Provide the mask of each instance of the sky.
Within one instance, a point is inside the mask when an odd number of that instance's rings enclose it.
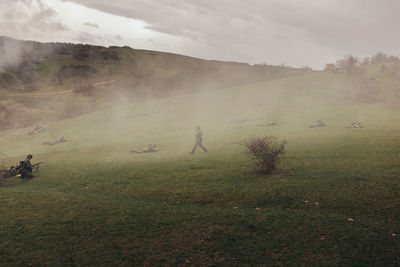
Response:
[[[398,34],[400,1],[395,0],[217,0],[38,0],[0,0],[0,35],[19,39],[46,42],[61,42],[84,43],[108,46],[115,45],[169,52],[207,59],[244,62],[255,64],[289,65],[295,67],[309,66],[315,69],[321,69],[326,64],[348,55],[353,55],[361,58],[371,56],[380,51],[396,56],[400,56],[400,34]]]

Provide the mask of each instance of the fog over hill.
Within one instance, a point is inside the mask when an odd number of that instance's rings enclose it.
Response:
[[[286,66],[254,65],[243,63],[206,60],[180,55],[155,51],[135,49],[127,46],[121,47],[114,46],[106,47],[80,44],[62,43],[42,43],[31,41],[21,41],[6,37],[0,37],[0,129],[31,126],[69,118],[121,103],[144,101],[191,93],[216,90],[249,84],[320,72],[306,67],[299,69]],[[334,80],[343,80],[343,86],[333,94],[339,97],[346,96],[354,101],[367,103],[380,102],[398,107],[400,93],[398,86],[400,74],[399,58],[381,53],[362,60],[349,55],[325,66],[324,72],[334,74]],[[292,89],[292,98],[298,94],[295,84]],[[318,77],[310,76],[309,79],[320,82]],[[242,95],[235,95],[239,100]]]
[[[400,133],[400,37],[396,25],[400,24],[400,0],[248,0],[187,0],[0,0],[0,266],[235,266],[239,265],[286,266],[400,266]]]
[[[2,128],[28,126],[50,119],[55,120],[74,116],[124,101],[141,101],[145,99],[160,98],[178,94],[210,90],[304,74],[310,69],[297,69],[284,66],[252,65],[245,63],[228,62],[204,60],[175,54],[144,50],[139,50],[128,47],[106,47],[78,44],[54,43],[42,43],[30,41],[21,41],[5,37],[0,38],[0,93],[2,98],[0,107],[3,113],[1,118]],[[22,112],[26,114],[24,119],[18,115]]]

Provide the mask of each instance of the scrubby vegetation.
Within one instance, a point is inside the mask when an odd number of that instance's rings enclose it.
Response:
[[[269,174],[276,170],[278,164],[280,160],[280,156],[285,153],[285,147],[287,142],[284,140],[279,140],[278,138],[271,136],[264,136],[260,137],[254,137],[248,140],[241,142],[240,144],[248,149],[248,153],[252,159],[258,171],[263,174]]]
[[[369,103],[373,103],[384,102],[392,104],[395,102],[400,102],[400,99],[397,94],[398,89],[394,88],[382,88],[380,81],[380,77],[386,80],[391,80],[391,82],[396,84],[400,82],[400,73],[399,69],[400,63],[400,58],[393,56],[389,56],[384,53],[380,52],[370,58],[365,58],[361,60],[353,56],[347,56],[337,61],[336,64],[326,64],[324,71],[339,74],[343,74],[348,82],[348,97],[356,102]],[[391,93],[395,98],[386,97],[382,98],[382,89],[392,91]]]
[[[0,150],[8,157],[5,166],[10,166],[30,153],[34,155],[33,162],[44,162],[40,170],[31,181],[7,180],[0,190],[0,263],[7,266],[114,265],[130,266],[191,265],[258,265],[357,266],[361,265],[384,266],[399,266],[400,201],[399,158],[400,142],[400,111],[382,104],[360,103],[338,97],[336,92],[342,88],[344,77],[328,73],[311,73],[307,75],[196,94],[190,94],[143,102],[131,103],[52,123],[44,133],[27,137],[28,129],[0,131]],[[265,176],[255,172],[242,147],[232,143],[250,138],[250,136],[283,136],[287,142],[287,152],[279,166],[283,171]],[[202,126],[207,153],[190,154],[194,140],[194,125]],[[159,144],[159,153],[130,154],[129,149],[148,144]],[[63,136],[70,141],[54,146],[43,146],[42,141],[51,140]],[[326,121],[326,127],[308,128],[306,122],[318,120]],[[355,119],[360,120],[365,128],[359,129],[344,128]],[[257,127],[258,122],[277,120],[275,127]],[[249,118],[245,123],[230,123],[241,118]],[[289,97],[294,90],[297,97]]]
[[[32,106],[25,106],[26,99],[21,100],[21,94],[44,94],[61,92],[82,93],[78,98],[89,97],[88,101],[95,99],[97,103],[95,110],[109,105],[116,104],[121,99],[120,95],[131,101],[141,101],[145,99],[155,99],[179,94],[185,92],[195,92],[207,89],[214,89],[302,74],[306,70],[280,66],[252,65],[242,63],[209,61],[166,53],[133,49],[129,47],[105,47],[77,44],[23,42],[4,37],[0,37],[0,55],[4,64],[0,65],[0,90],[6,90],[11,95],[19,95],[10,99],[14,104],[19,103],[31,110]],[[47,109],[48,105],[47,101],[41,105],[41,112],[35,112],[36,120],[40,120],[39,116],[44,117],[52,116],[52,120],[62,119],[57,112]],[[71,111],[70,102],[65,102],[58,108]],[[83,87],[88,84],[96,85],[89,91]],[[43,98],[32,96],[38,104]],[[74,101],[74,108],[82,102]],[[78,110],[89,110],[82,106]],[[106,81],[113,81],[112,85]]]
[[[5,159],[4,166],[11,166],[31,153],[35,162],[44,162],[41,169],[32,180],[24,181],[18,178],[5,179],[0,191],[0,266],[157,266],[164,265],[227,266],[238,265],[297,266],[398,266],[400,262],[399,170],[400,126],[398,63],[381,56],[356,64],[351,60],[354,70],[330,71],[320,72],[279,67],[205,61],[176,55],[116,47],[111,48],[76,46],[82,53],[75,51],[74,45],[28,43],[37,50],[31,60],[35,69],[39,91],[29,91],[14,69],[3,70],[15,78],[16,84],[2,91],[3,96],[0,117],[7,129],[0,131],[0,150]],[[287,152],[278,166],[284,171],[264,175],[253,171],[254,165],[243,152],[243,147],[234,144],[252,136],[279,136],[287,140]],[[63,66],[92,66],[97,72],[87,72],[87,76],[70,76],[58,84],[57,73]],[[194,144],[195,125],[201,125],[207,153],[189,154]],[[39,125],[51,121],[40,134],[28,135],[34,128],[11,124],[26,121]],[[131,154],[128,150],[156,143],[159,148],[157,153]],[[363,98],[359,93],[365,92],[364,80],[373,86],[373,98]],[[46,147],[44,142],[62,137],[69,141]],[[104,59],[103,51],[116,51],[120,59]],[[308,128],[308,123],[323,120],[325,127]],[[364,128],[346,128],[354,121],[360,122]],[[73,90],[93,85],[88,94]],[[272,120],[276,121],[273,127],[258,127]]]
[[[50,102],[57,102],[58,109],[67,110],[77,109],[88,111],[96,110],[119,103],[122,98],[126,101],[142,101],[148,99],[157,99],[180,94],[198,92],[204,90],[213,90],[245,84],[296,76],[316,72],[307,67],[296,69],[284,66],[252,65],[242,63],[210,61],[166,53],[133,49],[129,47],[105,47],[75,44],[24,42],[2,37],[0,41],[0,55],[5,63],[0,66],[0,90],[8,92],[11,105],[21,105],[33,114],[32,124],[44,118],[54,120],[65,118],[65,114],[52,110]],[[400,63],[399,58],[380,53],[372,57],[361,60],[349,55],[333,64],[327,64],[325,71],[345,77],[344,90],[339,90],[335,93],[356,102],[369,103],[384,103],[396,107],[400,106],[400,90],[396,85],[400,79]],[[57,93],[69,93],[72,100],[74,93],[79,93],[76,101],[61,102],[57,100]],[[89,109],[83,105],[86,101],[97,103]],[[33,98],[36,106],[31,105],[27,98]],[[94,85],[90,90],[83,88],[88,84]],[[6,121],[7,127],[14,125]],[[40,94],[47,94],[46,98],[40,96]],[[380,83],[381,79],[385,80],[385,84]],[[29,96],[21,97],[22,93]],[[73,103],[73,107],[67,107]]]

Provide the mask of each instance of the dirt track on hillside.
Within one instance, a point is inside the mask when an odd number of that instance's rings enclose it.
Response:
[[[26,93],[14,94],[10,95],[8,95],[12,97],[19,96],[46,96],[59,95],[73,93],[73,90],[64,90],[66,91],[55,92],[37,93],[30,93],[32,94]],[[94,87],[109,83],[112,83],[116,80],[108,80],[106,81],[98,82],[92,85],[94,86]]]

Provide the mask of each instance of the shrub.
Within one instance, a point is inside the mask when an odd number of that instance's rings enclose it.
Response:
[[[116,51],[105,50],[101,52],[101,54],[104,60],[108,60],[110,59],[118,61],[121,59],[119,55]]]
[[[286,140],[280,140],[279,138],[271,136],[264,136],[260,137],[255,137],[240,143],[248,149],[249,154],[252,158],[257,170],[263,174],[269,174],[276,169],[277,165],[280,160],[280,155],[285,154],[285,146],[287,142]]]

